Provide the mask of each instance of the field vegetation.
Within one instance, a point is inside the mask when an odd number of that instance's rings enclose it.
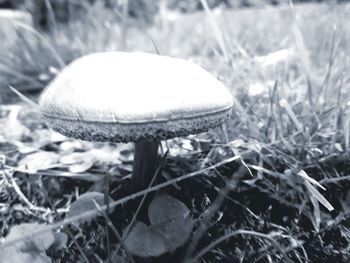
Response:
[[[200,262],[350,262],[350,168],[349,164],[350,142],[350,79],[349,75],[350,9],[349,4],[281,4],[277,6],[266,5],[237,9],[211,8],[206,0],[202,0],[203,11],[186,14],[161,6],[150,20],[129,16],[125,12],[107,8],[99,1],[89,5],[79,17],[63,23],[56,20],[52,12],[48,31],[17,23],[5,33],[12,35],[0,42],[0,197],[0,234],[3,238],[0,253],[5,262]],[[149,188],[134,195],[122,196],[122,188],[130,181],[133,151],[132,145],[83,142],[64,137],[50,130],[35,106],[13,92],[9,85],[35,103],[41,90],[71,61],[84,54],[106,50],[141,51],[189,59],[201,65],[223,82],[232,93],[235,102],[232,117],[224,126],[203,134],[173,139],[162,144],[163,154],[162,168]],[[185,243],[177,236],[171,236],[173,243],[164,248],[156,246],[159,239],[152,231],[158,231],[156,224],[140,234],[134,228],[136,220],[151,225],[153,216],[159,216],[166,202],[174,202],[178,205],[174,217],[186,214],[190,221],[175,220],[174,231],[188,237]],[[137,254],[131,244],[137,239],[143,242],[143,250]],[[107,212],[104,197],[107,193],[113,199]],[[107,189],[105,179],[107,172],[112,180]]]

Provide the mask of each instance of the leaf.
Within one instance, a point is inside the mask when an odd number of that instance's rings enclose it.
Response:
[[[193,225],[193,220],[187,207],[180,201],[168,195],[162,195],[155,198],[152,202],[149,207],[148,215],[151,225],[150,227],[141,222],[137,222],[130,232],[125,241],[126,248],[133,254],[142,257],[156,257],[168,252],[172,252],[176,249],[184,244],[190,238]]]
[[[18,165],[18,169],[24,172],[29,173],[35,173],[39,170],[45,170],[57,166],[59,158],[59,156],[57,153],[44,151],[39,151],[37,152],[26,156],[21,160],[19,161]]]
[[[151,257],[149,256],[156,257],[162,255],[168,251],[166,244],[163,237],[152,228],[150,228],[142,222],[137,222],[133,228],[130,233],[125,240],[125,244],[128,250],[133,254],[142,257]]]
[[[2,263],[26,263],[30,262],[41,263],[51,263],[51,259],[47,256],[45,252],[55,241],[55,237],[51,230],[38,234],[33,235],[29,237],[19,241],[10,246],[2,248],[0,246],[0,256]],[[13,241],[23,236],[40,230],[44,230],[47,226],[43,224],[29,223],[23,223],[23,224],[12,227],[7,237],[5,238],[4,243]]]
[[[100,206],[104,206],[105,202],[104,201],[104,194],[103,194],[99,192],[88,192],[79,196],[70,206],[68,216],[70,217],[74,217],[79,215],[87,211],[92,210],[96,210],[96,205],[95,205],[94,201]],[[90,221],[92,219],[88,218],[84,218],[77,220],[78,223],[82,223],[86,221]],[[110,201],[114,201],[111,199],[110,197]]]
[[[151,223],[156,230],[161,232],[166,238],[169,246],[173,249],[170,250],[173,251],[179,246],[183,245],[187,240],[190,236],[193,225],[193,221],[188,208],[183,203],[176,199],[170,196],[166,195],[161,195],[153,200],[149,207],[148,216]]]

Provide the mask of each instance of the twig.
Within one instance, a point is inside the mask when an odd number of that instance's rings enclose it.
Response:
[[[348,175],[344,176],[331,178],[326,178],[319,181],[320,184],[326,184],[337,183],[343,181],[350,180],[350,175]]]
[[[20,199],[27,205],[29,210],[33,210],[35,212],[45,213],[50,212],[50,209],[48,208],[39,207],[37,206],[32,204],[29,200],[23,193],[17,183],[13,177],[11,173],[6,173],[7,176],[10,180],[10,184],[13,188],[17,194]],[[67,211],[67,209],[57,209],[57,213],[60,214],[66,213]]]

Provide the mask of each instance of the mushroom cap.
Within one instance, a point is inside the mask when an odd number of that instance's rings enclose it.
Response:
[[[198,133],[219,125],[228,119],[231,113],[233,103],[231,94],[222,83],[198,65],[182,59],[168,57],[145,53],[105,52],[90,54],[77,59],[65,68],[50,84],[44,91],[39,100],[40,109],[53,129],[69,137],[92,141],[127,142],[145,140],[158,140]]]

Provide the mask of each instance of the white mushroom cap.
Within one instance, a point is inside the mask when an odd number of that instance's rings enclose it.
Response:
[[[91,54],[80,58],[74,61],[63,70],[46,89],[41,96],[39,102],[42,113],[47,118],[53,129],[67,136],[85,140],[123,142],[158,139],[163,139],[197,133],[219,125],[229,118],[232,108],[232,96],[225,86],[209,73],[197,65],[186,60],[144,53],[105,52]]]

